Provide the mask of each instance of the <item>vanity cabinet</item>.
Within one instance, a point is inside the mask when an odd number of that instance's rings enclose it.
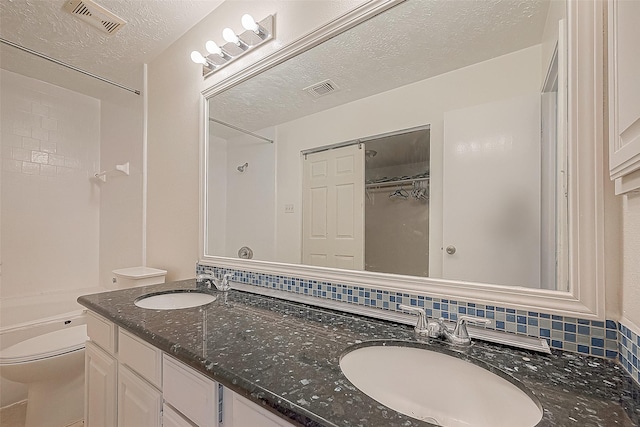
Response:
[[[85,426],[90,427],[157,427],[291,427],[292,424],[207,377],[109,321],[94,313],[87,312],[87,332],[90,340],[86,342],[85,361]]]
[[[162,406],[161,379],[161,351],[119,328],[111,322],[92,312],[87,312],[87,334],[90,340],[86,343],[85,362],[85,426],[90,427],[98,427],[161,426]]]
[[[637,43],[640,38],[640,27],[637,22],[640,18],[640,2],[608,0],[609,60],[609,90],[610,168],[611,178],[615,180],[616,195],[640,189],[640,82],[637,77],[640,73],[640,56],[638,52]]]

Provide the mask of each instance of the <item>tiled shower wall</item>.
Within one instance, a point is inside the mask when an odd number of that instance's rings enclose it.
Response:
[[[2,279],[0,291],[3,297],[39,293],[45,291],[81,288],[96,284],[98,270],[99,188],[89,180],[99,163],[100,133],[100,101],[96,99],[37,80],[4,70],[0,70],[0,155],[2,161],[0,235],[2,255]],[[37,274],[33,273],[37,264]]]
[[[493,320],[490,328],[517,334],[545,338],[552,348],[600,357],[618,358],[626,371],[640,384],[640,378],[638,371],[638,347],[640,347],[640,337],[625,326],[612,320],[598,321],[520,310],[504,307],[386,291],[300,278],[227,269],[198,264],[196,273],[212,272],[217,275],[232,273],[234,281],[246,284],[349,303],[386,310],[399,311],[398,304],[406,304],[425,308],[428,317],[442,317],[453,321],[464,314]]]

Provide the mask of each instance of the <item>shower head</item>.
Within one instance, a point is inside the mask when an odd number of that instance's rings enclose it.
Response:
[[[377,151],[369,149],[365,150],[365,161],[368,161],[372,159],[377,155]]]
[[[248,167],[248,163],[246,161],[244,164],[237,167],[237,170],[240,172],[244,172],[247,167]]]

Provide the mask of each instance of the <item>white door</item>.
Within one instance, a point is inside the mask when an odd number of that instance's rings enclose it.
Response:
[[[117,361],[111,356],[91,342],[87,340],[85,350],[85,425],[88,427],[107,427],[116,425],[116,398],[117,390],[116,386],[117,372]]]
[[[447,279],[532,287],[540,287],[540,96],[534,95],[516,98],[448,112],[444,115],[443,214],[443,277]]]
[[[308,265],[364,270],[364,147],[357,144],[307,155],[303,167],[303,263]]]

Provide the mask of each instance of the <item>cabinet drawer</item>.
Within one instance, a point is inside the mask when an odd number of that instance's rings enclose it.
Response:
[[[170,406],[165,403],[163,406],[163,415],[162,426],[165,427],[197,427],[186,419],[180,414],[176,411]]]
[[[108,320],[88,310],[87,315],[87,334],[91,341],[98,345],[112,354],[116,354],[117,350],[116,334],[117,326]]]
[[[194,423],[201,427],[217,427],[217,383],[207,378],[201,374],[165,354],[163,358],[163,392],[164,400],[187,417]]]
[[[118,343],[119,351],[118,358],[121,364],[126,365],[159,389],[162,389],[162,352],[158,349],[136,337],[121,328],[118,335]]]
[[[232,419],[231,424],[232,427],[258,426],[263,427],[294,427],[294,425],[263,408],[257,404],[245,398],[230,390],[225,388],[225,399],[231,399],[231,417],[228,413],[228,405],[225,411],[225,423],[229,424],[229,418]]]

